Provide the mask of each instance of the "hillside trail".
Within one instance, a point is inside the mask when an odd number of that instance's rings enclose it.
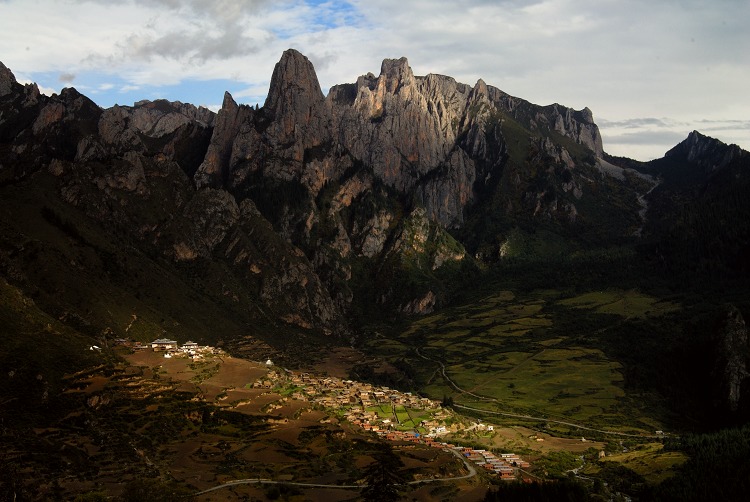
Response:
[[[641,237],[646,221],[646,216],[648,209],[648,202],[646,198],[648,195],[662,183],[661,179],[652,179],[654,183],[652,187],[646,192],[637,196],[637,201],[641,208],[638,212],[638,214],[641,220],[641,225],[634,231],[633,235],[637,237]]]

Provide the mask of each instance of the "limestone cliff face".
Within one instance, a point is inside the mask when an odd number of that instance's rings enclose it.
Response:
[[[405,57],[397,60],[385,60],[377,77],[372,74],[359,77],[356,83],[332,87],[328,97],[334,116],[334,128],[340,142],[350,154],[373,170],[377,178],[401,192],[414,193],[427,212],[429,218],[449,228],[457,228],[463,224],[466,210],[476,202],[479,191],[498,182],[509,155],[504,129],[506,120],[529,129],[530,134],[554,131],[573,140],[599,157],[603,154],[601,137],[590,110],[575,111],[558,105],[539,107],[510,96],[480,80],[472,87],[440,75],[414,76]]]
[[[376,176],[384,182],[402,192],[415,192],[433,220],[450,227],[459,226],[463,221],[463,210],[472,201],[475,176],[475,166],[469,155],[456,144],[460,120],[467,103],[469,88],[448,77],[429,75],[424,78],[415,78],[405,58],[395,60],[384,60],[379,77],[369,75],[358,78],[355,99],[350,103],[337,98],[344,90],[334,88],[329,96],[336,114],[340,141],[356,158],[372,168]]]
[[[340,105],[337,111],[339,139],[352,155],[371,167],[376,175],[386,183],[401,191],[407,191],[413,188],[424,175],[445,163],[455,144],[457,106],[448,109],[445,102],[451,98],[443,93],[455,93],[455,83],[435,77],[424,79],[416,79],[405,57],[397,60],[385,60],[382,65],[380,75],[376,78],[370,75],[359,78],[357,82],[356,97],[351,105]]]
[[[554,104],[545,116],[549,122],[554,121],[554,130],[573,139],[578,143],[584,145],[594,152],[600,158],[603,154],[602,140],[597,126],[594,124],[592,111],[587,108],[577,111]]]
[[[227,92],[225,96],[206,158],[196,173],[195,180],[198,186],[226,187],[236,193],[243,192],[259,176],[304,183],[313,193],[317,192],[337,168],[336,159],[326,155],[331,143],[330,112],[322,93],[313,67],[309,60],[298,52],[290,49],[284,53],[274,71],[267,99],[262,109],[258,112],[246,106],[238,106]]]
[[[323,95],[312,63],[305,56],[291,49],[283,54],[281,59],[275,66],[268,95],[263,108],[270,123],[266,132],[268,139],[272,138],[280,148],[281,157],[292,162],[297,168],[301,169],[306,150],[319,146],[330,140],[330,114]]]
[[[577,111],[557,105],[539,107],[510,96],[480,80],[472,87],[441,75],[414,76],[406,58],[384,60],[378,76],[370,74],[359,77],[355,83],[333,86],[327,97],[323,96],[312,63],[300,53],[290,49],[284,53],[274,70],[266,103],[258,111],[238,105],[227,95],[218,117],[208,153],[193,178],[197,186],[224,187],[240,197],[262,188],[261,177],[302,184],[313,201],[329,183],[344,183],[357,170],[372,172],[372,182],[386,184],[406,199],[416,200],[426,211],[429,219],[449,228],[458,228],[463,224],[467,210],[476,203],[478,193],[497,183],[508,159],[508,148],[504,130],[506,119],[542,133],[546,130],[567,136],[597,155],[602,155],[601,140],[590,110]],[[310,239],[310,231],[320,219],[310,202],[305,214],[287,215],[286,219],[272,222],[292,241],[301,242]],[[344,225],[346,238],[339,233],[337,248],[346,240],[352,241],[351,226]],[[372,245],[366,245],[366,254],[372,254]]]
[[[89,138],[84,149],[79,146],[78,160],[85,161],[108,158],[113,155],[121,156],[134,151],[149,156],[162,155],[177,162],[188,176],[193,176],[204,156],[211,136],[216,114],[205,108],[179,102],[169,102],[164,100],[138,102],[133,107],[117,106],[104,110],[98,122],[98,137]]]
[[[276,65],[265,106],[257,111],[238,105],[227,95],[218,117],[208,152],[194,178],[197,186],[225,187],[236,194],[246,193],[262,176],[303,184],[314,198],[327,183],[346,181],[342,178],[356,166],[374,173],[373,179],[390,187],[406,197],[416,197],[430,219],[452,229],[463,225],[466,210],[476,201],[477,190],[496,182],[509,155],[501,117],[522,120],[530,128],[546,128],[569,137],[598,155],[602,155],[601,138],[588,108],[579,112],[557,105],[541,108],[507,95],[479,80],[473,88],[442,75],[414,76],[406,58],[384,60],[378,76],[370,74],[359,77],[355,84],[335,85],[324,99],[311,61],[297,51],[287,50]],[[298,226],[299,222],[285,222],[278,226]],[[317,217],[309,213],[303,220],[312,221]]]
[[[227,91],[224,96],[222,107],[215,120],[215,125],[207,152],[194,177],[195,184],[199,188],[206,186],[217,188],[226,186],[230,175],[230,162],[234,155],[234,145],[236,141],[238,144],[253,143],[247,139],[236,139],[241,138],[246,129],[242,129],[243,124],[252,120],[253,110],[246,106],[239,106]]]

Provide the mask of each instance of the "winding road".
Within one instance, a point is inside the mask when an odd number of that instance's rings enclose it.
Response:
[[[262,478],[249,478],[230,481],[224,483],[195,493],[194,496],[200,495],[227,488],[238,485],[251,484],[284,485],[312,488],[343,489],[361,489],[369,485],[364,484],[342,485],[327,484],[309,483],[285,481],[278,481]],[[422,479],[404,483],[406,485],[413,485],[427,483],[453,481],[467,479],[477,475],[476,469],[468,460],[455,450],[444,450],[449,451],[462,460],[468,472],[466,475],[453,477]]]
[[[419,348],[415,348],[416,354],[421,358],[439,364],[441,373],[446,382],[447,382],[455,389],[463,394],[469,395],[476,398],[480,400],[489,401],[497,401],[496,399],[478,395],[471,392],[463,389],[458,386],[455,382],[448,377],[445,370],[445,365],[441,361],[430,358],[421,354]]]

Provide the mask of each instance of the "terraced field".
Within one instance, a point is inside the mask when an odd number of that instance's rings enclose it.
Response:
[[[660,317],[678,310],[680,306],[631,290],[612,289],[570,296],[554,290],[537,291],[520,297],[510,291],[501,291],[468,305],[446,310],[437,315],[420,318],[400,332],[373,340],[369,349],[391,359],[407,357],[407,362],[413,367],[420,390],[434,399],[449,397],[456,403],[493,412],[501,411],[550,419],[550,426],[561,432],[575,433],[573,428],[551,424],[555,421],[572,422],[606,430],[637,434],[652,434],[663,427],[657,412],[644,411],[643,396],[627,395],[624,385],[623,367],[620,362],[610,359],[597,344],[597,336],[619,326],[626,320]]]

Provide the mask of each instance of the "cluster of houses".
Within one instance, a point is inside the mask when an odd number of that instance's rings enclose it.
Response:
[[[379,433],[392,430],[399,425],[397,414],[390,418],[384,418],[376,412],[367,410],[358,406],[352,406],[344,413],[344,417],[347,421],[368,431]],[[435,437],[446,434],[458,432],[465,429],[465,425],[457,420],[449,425],[445,425],[447,419],[451,417],[451,414],[442,408],[437,407],[431,411],[431,419],[427,420],[423,420],[418,424],[420,428],[427,431],[424,437]]]
[[[518,469],[527,469],[531,466],[528,462],[523,460],[513,453],[503,453],[498,456],[491,452],[484,450],[475,450],[468,448],[464,448],[463,453],[468,459],[489,471],[494,473],[503,480],[512,480],[516,479],[518,473]]]
[[[286,386],[292,391],[290,395],[293,399],[304,400],[316,403],[327,408],[343,408],[359,410],[363,417],[367,408],[384,404],[391,404],[408,407],[414,409],[435,409],[440,408],[440,404],[427,398],[394,390],[387,387],[332,377],[311,375],[307,373],[287,373],[271,370],[261,379],[252,384],[252,388],[259,388],[272,389]]]
[[[305,373],[282,372],[272,369],[262,378],[252,384],[253,388],[273,390],[285,389],[291,399],[302,400],[315,403],[327,408],[343,410],[343,418],[354,425],[375,433],[387,440],[425,444],[431,447],[456,451],[479,466],[495,474],[502,480],[513,480],[517,478],[519,469],[529,468],[529,463],[512,453],[495,454],[485,450],[477,450],[439,441],[438,437],[447,434],[472,429],[492,431],[494,426],[479,422],[467,427],[460,421],[450,421],[451,413],[441,407],[439,403],[426,398],[371,384],[325,376],[316,376]],[[418,432],[398,430],[398,415],[387,418],[370,409],[384,404],[407,407],[414,410],[431,410],[429,419],[420,421],[420,430],[427,431],[424,435]]]
[[[153,341],[149,344],[143,344],[137,343],[131,347],[135,350],[144,350],[151,349],[156,352],[164,352],[164,358],[181,357],[187,357],[194,360],[201,359],[210,354],[223,354],[223,350],[210,346],[200,346],[196,342],[188,341],[181,345],[177,341],[164,338],[160,338]]]

